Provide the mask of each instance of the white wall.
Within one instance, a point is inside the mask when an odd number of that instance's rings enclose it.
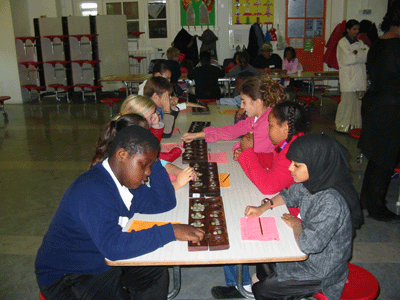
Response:
[[[14,0],[10,2],[12,15],[12,19],[14,28],[15,36],[29,36],[31,33],[30,18],[29,13],[28,4],[27,0]]]
[[[352,0],[348,1],[347,10],[347,20],[351,19],[355,19],[359,21],[366,19],[371,21],[375,23],[379,31],[379,26],[387,10],[388,0],[360,0],[356,1]],[[364,15],[360,13],[360,9],[371,9],[371,15]],[[383,32],[378,31],[379,34]]]
[[[0,46],[0,70],[1,68],[0,77],[0,96],[9,96],[12,98],[6,102],[8,103],[21,103],[22,99],[16,54],[15,42],[11,9],[9,0],[2,0],[0,3],[0,25],[1,23],[0,38],[1,41]]]
[[[38,18],[42,16],[51,17],[57,17],[57,10],[56,1],[54,0],[27,0],[28,4],[29,16],[31,31],[31,35],[33,36],[34,34],[33,19]]]

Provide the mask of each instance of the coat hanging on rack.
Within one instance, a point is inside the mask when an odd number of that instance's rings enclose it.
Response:
[[[250,64],[252,63],[255,58],[258,54],[261,54],[261,47],[264,42],[264,35],[262,30],[259,24],[258,23],[254,23],[250,28],[249,37],[249,42],[248,44],[247,51],[250,57]]]
[[[197,39],[197,35],[193,36],[186,31],[186,30],[182,28],[176,36],[172,44],[173,46],[179,49],[181,53],[185,54],[185,58],[189,60],[194,64],[192,65],[197,65],[197,64],[199,60],[198,56]]]
[[[337,45],[340,39],[344,36],[346,21],[344,20],[336,26],[330,37],[329,37],[328,41],[325,46],[327,48],[323,56],[323,62],[327,64],[330,68],[339,69],[339,65],[338,65],[336,53],[337,47]]]
[[[273,26],[269,31],[270,35],[270,41],[277,41],[277,35],[276,30]]]
[[[202,42],[202,44],[200,48],[200,53],[206,51],[207,51],[213,54],[217,57],[216,44],[216,40],[217,42],[218,38],[210,29],[206,29],[203,33],[199,38]]]

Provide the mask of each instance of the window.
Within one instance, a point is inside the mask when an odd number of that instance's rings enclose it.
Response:
[[[99,7],[99,3],[98,5],[97,1],[79,1],[75,3],[75,8],[77,12],[76,15],[83,16],[88,16],[92,15],[95,16],[99,14],[100,14]]]
[[[149,33],[149,38],[167,38],[167,31],[166,8],[166,0],[149,0],[148,3],[148,11]]]
[[[140,18],[139,17],[139,3],[136,1],[122,2],[106,2],[106,14],[109,15],[122,15],[122,14],[126,15],[127,20],[127,24],[128,38],[133,38],[137,37],[131,32],[140,32],[139,22]]]

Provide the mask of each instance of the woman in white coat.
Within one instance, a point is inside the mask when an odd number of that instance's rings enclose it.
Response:
[[[356,38],[359,32],[359,22],[355,20],[349,20],[346,24],[346,34],[339,42],[337,48],[337,58],[339,66],[339,75],[341,95],[341,101],[338,107],[335,122],[336,131],[346,133],[351,129],[356,128],[361,128],[361,99],[365,92],[367,83],[366,74],[366,65],[367,55],[369,48],[361,41]]]

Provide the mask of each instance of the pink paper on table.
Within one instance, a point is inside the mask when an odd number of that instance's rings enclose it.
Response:
[[[210,162],[214,162],[222,164],[226,164],[227,162],[226,152],[220,152],[216,153],[209,153],[209,157],[208,161]]]
[[[252,240],[265,241],[280,240],[275,218],[271,217],[251,218],[241,217],[240,220],[241,230],[241,234],[242,240]],[[263,234],[261,233],[260,224],[260,220],[261,223]]]
[[[170,143],[164,144],[162,145],[163,151],[164,152],[168,152],[172,150],[174,148],[179,147],[177,148],[182,148],[183,146],[183,142],[181,143]]]

